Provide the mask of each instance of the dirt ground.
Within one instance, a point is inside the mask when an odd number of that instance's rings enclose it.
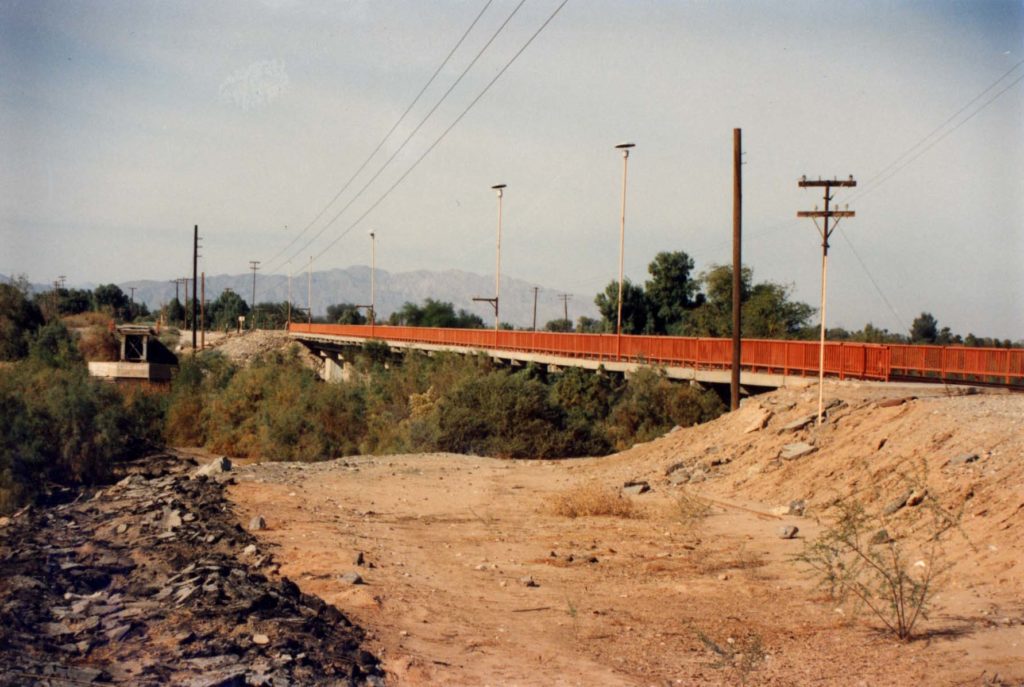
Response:
[[[369,648],[381,657],[391,685],[692,685],[696,684],[845,685],[1024,685],[1024,396],[950,395],[945,390],[835,383],[827,398],[841,400],[823,427],[783,428],[816,409],[816,391],[787,389],[746,401],[741,409],[707,425],[681,430],[611,457],[558,461],[511,461],[443,454],[361,457],[316,464],[265,463],[241,468],[230,492],[243,522],[260,513],[269,525],[258,537],[273,547],[283,574],[340,609],[368,631]],[[882,523],[911,552],[931,535],[920,508],[929,504],[961,519],[941,536],[945,571],[936,587],[934,607],[911,642],[898,642],[871,616],[831,599],[792,557],[820,532],[835,500],[862,500],[874,513],[912,487],[928,487],[925,504],[900,508]],[[555,516],[551,500],[576,486],[593,483],[612,490],[635,478],[648,481],[653,490],[629,497],[640,507],[637,518]],[[815,452],[792,461],[777,458],[783,445],[797,442],[812,444]],[[671,485],[665,471],[679,462],[692,478],[688,484]],[[693,518],[683,494],[712,504],[706,516]],[[803,517],[783,514],[793,498],[807,501]],[[800,527],[795,539],[779,538],[783,524]],[[352,585],[340,576],[357,571],[366,584]]]

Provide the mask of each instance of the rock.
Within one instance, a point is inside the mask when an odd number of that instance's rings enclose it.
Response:
[[[969,453],[957,456],[949,460],[947,464],[951,466],[967,464],[978,461],[980,457],[978,454],[973,454]]]
[[[778,457],[784,460],[794,460],[810,454],[816,451],[816,447],[805,442],[798,442],[784,445],[780,451]]]
[[[914,490],[907,499],[906,504],[907,507],[913,507],[921,504],[927,495],[927,490],[921,489],[923,490]]]
[[[4,517],[0,517],[0,528],[7,527],[10,523],[10,517],[6,516],[2,516]]]
[[[524,576],[520,578],[520,583],[527,587],[539,587],[539,584],[530,576]]]
[[[364,553],[361,551],[356,554],[354,561],[354,564],[358,566],[362,566],[365,564],[365,560]]]
[[[250,520],[248,529],[251,531],[258,531],[266,529],[267,525],[265,518],[261,515],[257,515]]]
[[[798,431],[803,429],[817,420],[817,414],[812,415],[806,416],[790,422],[780,428],[779,433],[792,432]]]
[[[665,476],[671,476],[675,472],[683,470],[687,467],[687,463],[684,461],[678,461],[668,466],[665,470]]]
[[[883,515],[892,515],[904,507],[913,492],[908,490],[907,492],[888,503],[882,510]]]
[[[109,641],[113,643],[122,640],[132,629],[132,624],[123,624],[106,631],[105,635]]]
[[[707,478],[707,473],[703,470],[695,470],[690,476],[688,482],[691,483],[699,483],[705,481]]]
[[[247,555],[252,556],[256,554],[258,550],[257,546],[254,544],[248,544],[243,550],[243,554]]]
[[[747,427],[744,431],[744,433],[751,433],[759,431],[765,428],[773,416],[773,411],[766,409],[761,409],[759,413]]]
[[[914,396],[910,396],[908,397],[884,399],[876,403],[876,408],[886,408],[899,406],[917,398]]]
[[[791,539],[795,538],[799,531],[798,527],[794,525],[784,525],[779,528],[778,533],[779,538],[786,539]]]
[[[256,633],[252,637],[252,641],[255,645],[262,646],[269,644],[270,638],[265,634]]]
[[[685,470],[676,470],[670,474],[668,480],[671,485],[678,485],[688,483],[691,478],[690,472]]]
[[[364,584],[364,581],[360,574],[353,572],[348,572],[339,576],[339,579],[342,581],[352,585],[360,585]]]
[[[195,472],[195,476],[211,476],[231,471],[232,467],[231,461],[225,457],[219,457],[210,463],[198,468]]]
[[[869,540],[869,545],[876,545],[885,544],[893,541],[887,530],[883,528],[874,533]]]
[[[169,532],[179,527],[183,524],[179,511],[168,508],[164,508],[161,520],[161,526],[165,531]]]
[[[806,503],[804,499],[797,499],[791,501],[788,508],[787,515],[802,517],[804,515],[806,508]]]
[[[117,526],[115,530],[117,534],[123,534],[128,530],[128,526],[126,523],[122,523]]]
[[[626,482],[623,487],[623,492],[627,494],[639,495],[652,490],[648,482],[640,480],[635,480]]]

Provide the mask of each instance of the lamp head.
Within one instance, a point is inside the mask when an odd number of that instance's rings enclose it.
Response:
[[[627,142],[625,143],[621,143],[615,146],[616,149],[620,149],[625,150],[635,147],[634,143]]]

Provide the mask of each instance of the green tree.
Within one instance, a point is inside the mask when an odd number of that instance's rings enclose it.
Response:
[[[104,284],[94,288],[93,295],[93,300],[96,311],[108,311],[114,317],[118,319],[124,319],[129,313],[129,299],[120,288],[115,284]]]
[[[234,291],[224,290],[209,306],[207,313],[207,320],[210,324],[211,328],[219,330],[234,330],[238,323],[238,317],[249,315],[250,309],[247,303]]]
[[[705,293],[705,302],[692,311],[685,324],[684,331],[686,335],[705,337],[726,337],[732,334],[732,267],[727,265],[714,265],[700,275],[700,281]],[[751,292],[752,271],[747,266],[741,269],[741,302],[749,300]]]
[[[573,325],[571,320],[559,318],[547,322],[544,326],[544,331],[555,332],[569,332],[573,331]]]
[[[181,302],[175,296],[166,306],[166,316],[168,324],[184,323],[185,315],[185,309]],[[207,315],[207,322],[212,322],[212,313],[208,308]]]
[[[635,285],[627,277],[622,283],[622,334],[641,334],[646,332],[648,323],[647,301],[642,287]],[[603,291],[597,294],[594,301],[598,308],[609,331],[614,332],[618,321],[618,295],[619,285],[617,281],[611,281]]]
[[[701,304],[703,300],[698,281],[691,276],[694,265],[694,260],[683,251],[658,253],[648,267],[651,279],[646,282],[644,289],[648,302],[649,315],[652,321],[649,328],[653,333],[662,334],[681,331],[688,312]]]
[[[914,344],[935,344],[939,334],[937,319],[933,315],[927,312],[922,312],[912,323],[910,331],[910,342]]]
[[[28,296],[28,282],[24,278],[8,283],[0,283],[0,360],[14,360],[25,357],[28,353],[30,341],[36,331],[43,323],[43,315],[38,306]]]
[[[326,311],[327,315],[327,321],[330,323],[359,325],[366,324],[367,318],[360,311],[358,306],[353,303],[345,303],[333,304],[328,306]]]
[[[815,310],[806,303],[790,300],[790,288],[776,283],[764,282],[755,285],[751,290],[748,300],[742,305],[742,328],[744,336],[755,338],[770,338],[779,339],[796,337],[806,327]]]
[[[606,332],[606,323],[601,320],[599,320],[585,316],[582,316],[578,318],[576,325],[576,331],[579,333],[601,333]]]
[[[408,301],[397,311],[393,313],[388,320],[389,324],[396,325],[427,327],[462,328],[484,328],[484,321],[478,316],[461,309],[457,313],[451,303],[438,301],[428,298],[421,307]]]

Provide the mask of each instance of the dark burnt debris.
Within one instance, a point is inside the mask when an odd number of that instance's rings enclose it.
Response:
[[[41,686],[116,684],[209,687],[252,685],[384,685],[377,658],[359,647],[364,635],[339,610],[277,575],[271,555],[261,552],[257,540],[239,526],[225,498],[223,483],[206,477],[189,478],[194,462],[183,456],[160,453],[128,467],[124,479],[108,488],[83,490],[61,504],[30,508],[8,519],[0,529],[0,685]]]

